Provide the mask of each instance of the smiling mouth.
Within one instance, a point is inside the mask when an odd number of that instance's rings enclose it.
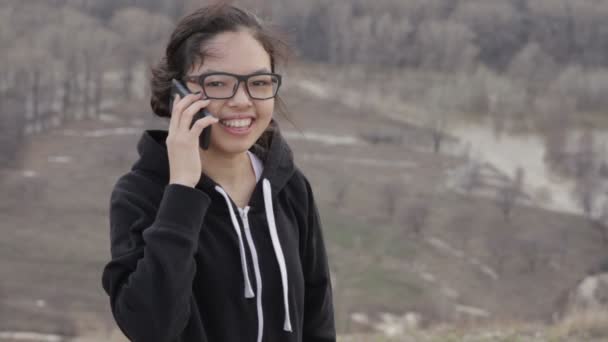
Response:
[[[244,119],[220,120],[220,124],[228,128],[241,129],[250,127],[254,120],[254,119],[250,118],[246,118]]]

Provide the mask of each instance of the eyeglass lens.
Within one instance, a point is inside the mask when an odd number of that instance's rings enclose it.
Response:
[[[236,93],[238,82],[238,80],[235,76],[219,74],[217,75],[209,75],[204,78],[203,83],[204,90],[207,96],[213,98],[230,98]],[[278,79],[275,75],[262,74],[260,75],[253,75],[248,78],[246,84],[249,95],[255,99],[266,99],[274,97],[278,89]]]

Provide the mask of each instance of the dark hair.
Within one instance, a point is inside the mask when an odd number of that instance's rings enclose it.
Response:
[[[184,17],[178,22],[171,36],[164,56],[157,65],[151,68],[151,98],[150,102],[153,112],[159,117],[170,117],[171,111],[169,106],[171,83],[172,78],[180,79],[184,77],[186,72],[197,63],[202,63],[207,56],[212,56],[212,52],[206,49],[204,44],[219,34],[226,32],[237,32],[241,30],[247,30],[260,43],[270,56],[271,69],[274,73],[278,62],[286,63],[290,52],[288,45],[277,30],[272,29],[253,13],[225,2],[214,5],[203,7]],[[278,95],[276,99],[277,111],[282,114],[286,114],[285,104]],[[272,124],[270,128],[276,126]]]

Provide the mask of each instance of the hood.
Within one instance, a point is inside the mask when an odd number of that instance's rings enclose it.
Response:
[[[277,123],[273,121],[270,125],[274,128],[266,148],[257,142],[249,151],[255,154],[263,161],[264,167],[262,178],[268,179],[272,185],[272,192],[274,196],[284,187],[295,172],[295,168],[292,151],[282,136]],[[169,132],[165,130],[145,130],[138,143],[137,148],[139,158],[132,168],[133,171],[143,171],[154,176],[160,182],[164,184],[168,183],[169,179],[169,163],[166,144],[166,139]],[[207,192],[212,192],[217,184],[212,179],[203,176],[196,187]]]

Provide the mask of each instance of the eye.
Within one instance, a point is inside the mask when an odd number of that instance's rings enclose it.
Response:
[[[249,84],[252,86],[261,87],[271,86],[273,82],[273,78],[269,76],[265,75],[261,75],[253,77],[249,80]]]
[[[266,86],[270,85],[270,82],[269,81],[257,80],[258,81],[254,81],[251,83],[255,86]]]
[[[219,87],[224,86],[224,83],[220,81],[208,81],[210,82],[206,82],[205,85],[207,87]]]

